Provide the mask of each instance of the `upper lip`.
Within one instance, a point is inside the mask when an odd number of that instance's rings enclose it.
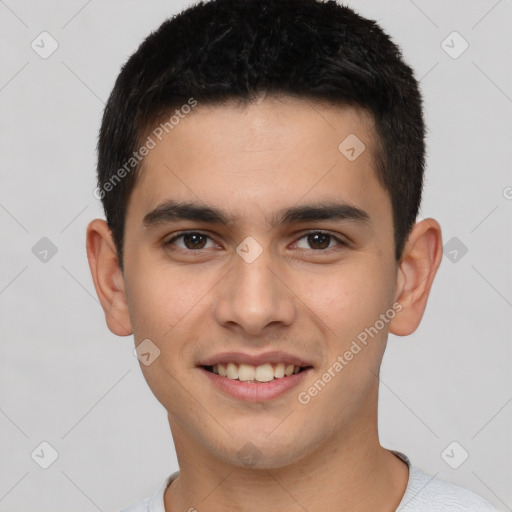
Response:
[[[198,366],[214,366],[220,363],[225,364],[229,363],[244,364],[255,366],[262,365],[266,363],[277,363],[292,364],[296,366],[305,367],[313,366],[310,363],[294,355],[280,351],[272,351],[259,354],[251,354],[233,351],[216,354],[202,361]]]

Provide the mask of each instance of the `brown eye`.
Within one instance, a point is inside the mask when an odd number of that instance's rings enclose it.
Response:
[[[316,249],[324,249],[329,247],[331,236],[321,233],[316,233],[308,235],[308,242],[311,248]]]
[[[327,249],[333,248],[337,245],[345,246],[346,244],[342,241],[336,237],[328,233],[320,232],[312,232],[303,236],[297,244],[298,247],[302,249],[321,251]],[[303,242],[299,242],[305,239],[305,245]],[[304,244],[301,246],[300,244]]]
[[[186,233],[182,233],[174,237],[167,242],[166,241],[166,245],[176,245],[179,249],[186,250],[197,250],[204,249],[208,243],[209,237],[203,233],[197,232],[188,232]],[[183,243],[175,243],[181,239]]]
[[[206,241],[206,237],[203,235],[195,233],[190,234],[185,234],[183,237],[184,244],[187,249],[201,249],[205,247]]]

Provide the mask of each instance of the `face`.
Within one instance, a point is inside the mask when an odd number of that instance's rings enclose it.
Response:
[[[374,172],[374,136],[371,118],[359,111],[286,98],[260,100],[247,107],[200,105],[177,125],[146,156],[142,172],[130,198],[126,216],[124,285],[129,316],[136,344],[149,339],[156,360],[140,366],[153,393],[168,412],[177,447],[190,443],[210,456],[241,466],[247,451],[260,467],[279,467],[304,458],[335,437],[359,433],[376,413],[377,377],[391,318],[395,315],[397,267],[394,257],[392,211],[389,196],[379,183]],[[237,371],[245,378],[274,379],[267,382],[236,381],[212,372]],[[280,377],[281,367],[294,362],[303,369],[296,375]],[[240,367],[225,364],[255,363]]]

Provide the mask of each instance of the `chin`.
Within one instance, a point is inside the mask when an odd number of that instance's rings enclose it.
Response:
[[[273,440],[274,432],[269,436],[265,433],[261,432],[259,436],[248,435],[244,437],[230,438],[225,441],[230,444],[224,447],[225,451],[221,451],[222,447],[217,446],[215,451],[217,457],[232,465],[240,468],[265,470],[278,469],[298,463],[311,451],[305,446],[301,446],[293,436],[287,436],[282,440],[278,435]]]

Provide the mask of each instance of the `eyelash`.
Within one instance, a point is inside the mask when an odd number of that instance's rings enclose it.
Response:
[[[313,234],[319,234],[327,236],[336,241],[339,245],[346,248],[349,244],[345,242],[331,233],[317,230],[313,230],[305,233],[297,239],[297,242]],[[199,231],[184,231],[175,235],[164,243],[166,247],[171,245],[177,240],[184,237],[186,235],[194,234],[206,237],[211,240],[213,240],[211,236],[203,232]],[[318,253],[326,253],[330,252],[337,247],[330,247],[325,249],[304,249],[302,250]],[[173,251],[191,253],[201,253],[204,249],[190,249],[174,248]]]

